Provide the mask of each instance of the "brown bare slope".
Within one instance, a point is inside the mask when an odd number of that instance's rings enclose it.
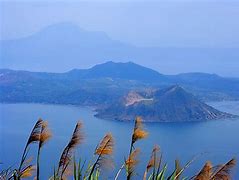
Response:
[[[125,121],[132,120],[137,116],[141,116],[144,121],[153,122],[173,122],[196,121],[203,121],[219,119],[230,118],[236,117],[230,114],[219,111],[208,105],[202,102],[179,86],[175,85],[165,89],[159,90],[154,93],[151,98],[147,98],[143,99],[140,95],[134,95],[134,97],[140,97],[140,100],[134,100],[135,103],[126,104],[126,100],[128,97],[121,100],[117,103],[115,103],[105,108],[98,110],[97,117],[108,119],[123,120]],[[129,95],[132,96],[132,91]]]

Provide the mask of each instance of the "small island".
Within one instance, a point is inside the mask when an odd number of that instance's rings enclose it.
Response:
[[[140,116],[146,122],[179,122],[202,121],[206,121],[220,119],[233,118],[237,116],[228,113],[222,112],[204,103],[199,100],[194,96],[186,91],[182,87],[175,85],[160,90],[156,90],[151,92],[130,92],[125,96],[118,101],[103,108],[96,109],[97,113],[95,116],[100,118],[107,119],[111,119],[123,121],[129,121],[133,120],[136,116]]]

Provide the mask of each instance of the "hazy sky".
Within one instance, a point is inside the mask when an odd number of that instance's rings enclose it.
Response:
[[[106,33],[110,38],[138,46],[180,47],[221,48],[236,48],[230,58],[224,57],[215,59],[209,57],[210,61],[200,61],[193,59],[186,59],[181,61],[173,59],[166,61],[163,59],[152,59],[146,62],[138,62],[138,59],[133,59],[133,61],[155,69],[161,72],[173,74],[182,72],[197,71],[215,73],[225,76],[235,76],[239,77],[239,58],[239,52],[237,48],[239,48],[239,0],[83,0],[32,0],[28,1],[16,0],[0,0],[0,39],[13,39],[31,35],[50,25],[63,22],[69,22],[75,24],[88,31],[101,31]],[[88,67],[96,62],[83,62],[74,68]],[[100,59],[104,63],[107,59]]]
[[[87,30],[98,31],[105,31],[111,38],[126,42],[139,46],[155,46],[194,47],[239,47],[239,1],[223,0],[137,0],[97,0],[77,1],[71,0],[59,1],[55,0],[47,1],[16,1],[8,0],[6,1],[0,0],[0,11],[1,39],[8,39],[17,38],[31,34],[51,24],[61,22],[72,22]]]

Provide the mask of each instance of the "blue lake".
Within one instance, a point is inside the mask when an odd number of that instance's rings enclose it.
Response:
[[[95,147],[102,138],[108,132],[112,132],[115,139],[115,151],[113,156],[115,164],[115,169],[108,172],[104,176],[112,177],[121,165],[129,150],[130,135],[132,131],[133,123],[128,123],[98,119],[94,117],[94,112],[91,108],[83,107],[59,105],[29,104],[0,104],[0,160],[3,164],[0,167],[5,168],[11,166],[17,166],[20,160],[21,155],[29,134],[34,124],[39,117],[49,121],[49,125],[53,133],[52,139],[43,147],[41,160],[42,168],[41,179],[46,179],[52,175],[54,166],[56,166],[63,148],[67,143],[71,135],[75,125],[78,120],[82,121],[84,126],[83,130],[85,139],[83,144],[78,147],[76,154],[77,156],[88,160],[92,158]],[[138,175],[134,178],[138,179],[142,175],[154,144],[158,144],[163,154],[163,161],[169,163],[169,168],[174,168],[174,160],[178,158],[183,164],[197,155],[203,153],[185,172],[185,176],[195,175],[203,165],[206,160],[211,160],[213,164],[223,163],[234,157],[239,158],[239,119],[237,120],[224,120],[196,123],[153,123],[145,124],[145,127],[149,133],[149,137],[137,143],[136,146],[141,148],[140,161],[138,165]],[[218,103],[209,103],[213,106],[220,110],[239,115],[239,102],[222,102]],[[239,179],[239,175],[235,175],[239,170],[238,166],[236,166],[233,179]]]

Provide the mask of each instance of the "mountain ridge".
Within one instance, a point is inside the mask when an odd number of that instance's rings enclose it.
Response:
[[[39,71],[34,71],[24,70],[18,69],[20,70],[9,68],[0,68],[0,72],[8,72],[6,71],[13,72],[20,72],[33,73],[37,73],[56,74],[63,74],[72,73],[89,70],[92,70],[98,67],[102,68],[103,66],[103,69],[105,65],[112,64],[116,66],[120,64],[124,65],[126,66],[130,64],[146,69],[151,70],[149,71],[153,72],[158,75],[163,75],[170,78],[179,77],[180,77],[183,79],[185,76],[186,78],[189,77],[193,79],[196,78],[207,78],[210,76],[211,79],[215,78],[234,79],[239,80],[239,78],[237,77],[226,77],[213,73],[195,72],[188,72],[175,74],[171,75],[163,74],[159,72],[148,67],[143,66],[133,62],[133,61],[124,62],[106,61],[104,63],[100,63],[95,65],[88,68],[80,68],[82,69],[74,68],[73,69],[63,72],[57,72]]]
[[[136,64],[132,62],[128,62],[124,63],[120,62],[107,61],[107,62],[100,64],[94,66],[88,69],[87,68],[88,72],[82,73],[83,69],[79,70],[75,69],[73,72],[76,74],[78,72],[81,74],[82,78],[112,78],[116,78],[134,80],[146,80],[153,81],[165,78],[163,75],[156,71],[146,67]],[[68,72],[72,74],[72,71]]]
[[[98,109],[97,117],[117,119],[124,119],[128,120],[137,115],[142,115],[145,120],[150,121],[154,120],[166,122],[167,121],[191,121],[212,120],[222,118],[228,118],[233,116],[219,111],[218,111],[199,100],[195,96],[198,92],[202,93],[203,97],[210,95],[210,93],[214,93],[214,89],[210,89],[212,84],[214,88],[225,88],[215,93],[224,93],[219,97],[226,95],[234,95],[233,92],[238,92],[239,86],[233,80],[213,75],[203,75],[203,78],[199,78],[202,74],[197,74],[195,78],[191,73],[188,78],[184,73],[183,78],[175,76],[171,78],[158,72],[131,62],[125,63],[116,63],[111,61],[103,64],[100,64],[88,69],[73,70],[65,73],[46,73],[40,72],[18,71],[4,69],[0,69],[0,102],[6,103],[15,103],[20,102],[60,104],[68,104],[94,106]],[[193,94],[186,92],[188,91],[193,92]],[[229,92],[227,88],[232,88]]]
[[[0,41],[1,51],[0,50],[1,64],[0,63],[1,68],[20,69],[33,71],[60,72],[64,72],[70,69],[77,68],[83,62],[87,62],[88,66],[100,63],[104,60],[111,59],[115,61],[133,61],[145,65],[145,62],[155,69],[162,69],[170,71],[171,66],[176,72],[188,72],[192,70],[182,64],[191,64],[191,60],[198,61],[206,65],[213,60],[216,62],[217,60],[228,59],[235,60],[239,58],[238,49],[229,49],[195,48],[159,47],[139,47],[113,39],[103,32],[98,32],[83,30],[79,27],[73,24],[65,23],[51,25],[35,33],[30,36],[18,39]],[[212,72],[218,70],[211,66],[208,72]],[[177,67],[174,62],[180,62]],[[204,67],[198,67],[197,70]],[[56,59],[60,63],[55,62]],[[176,69],[183,69],[179,71]],[[169,73],[172,74],[173,70]]]
[[[201,99],[207,100],[230,100],[239,99],[239,79],[233,78],[225,78],[214,74],[196,73],[173,75],[165,75],[146,67],[131,62],[123,63],[117,63],[111,61],[94,66],[88,69],[76,69],[62,73],[55,73],[33,72],[18,70],[17,71],[5,69],[0,69],[0,88],[7,86],[17,92],[19,91],[19,85],[25,88],[21,91],[26,91],[25,89],[30,83],[34,86],[27,88],[32,88],[44,82],[45,85],[56,83],[55,87],[50,87],[56,91],[59,85],[59,89],[65,89],[65,91],[76,91],[79,89],[86,89],[93,88],[96,92],[98,88],[113,89],[119,89],[123,91],[127,91],[131,89],[156,88],[169,86],[175,84],[182,86]],[[7,90],[2,98],[7,101],[6,97],[10,97]],[[69,83],[72,88],[68,87]]]

